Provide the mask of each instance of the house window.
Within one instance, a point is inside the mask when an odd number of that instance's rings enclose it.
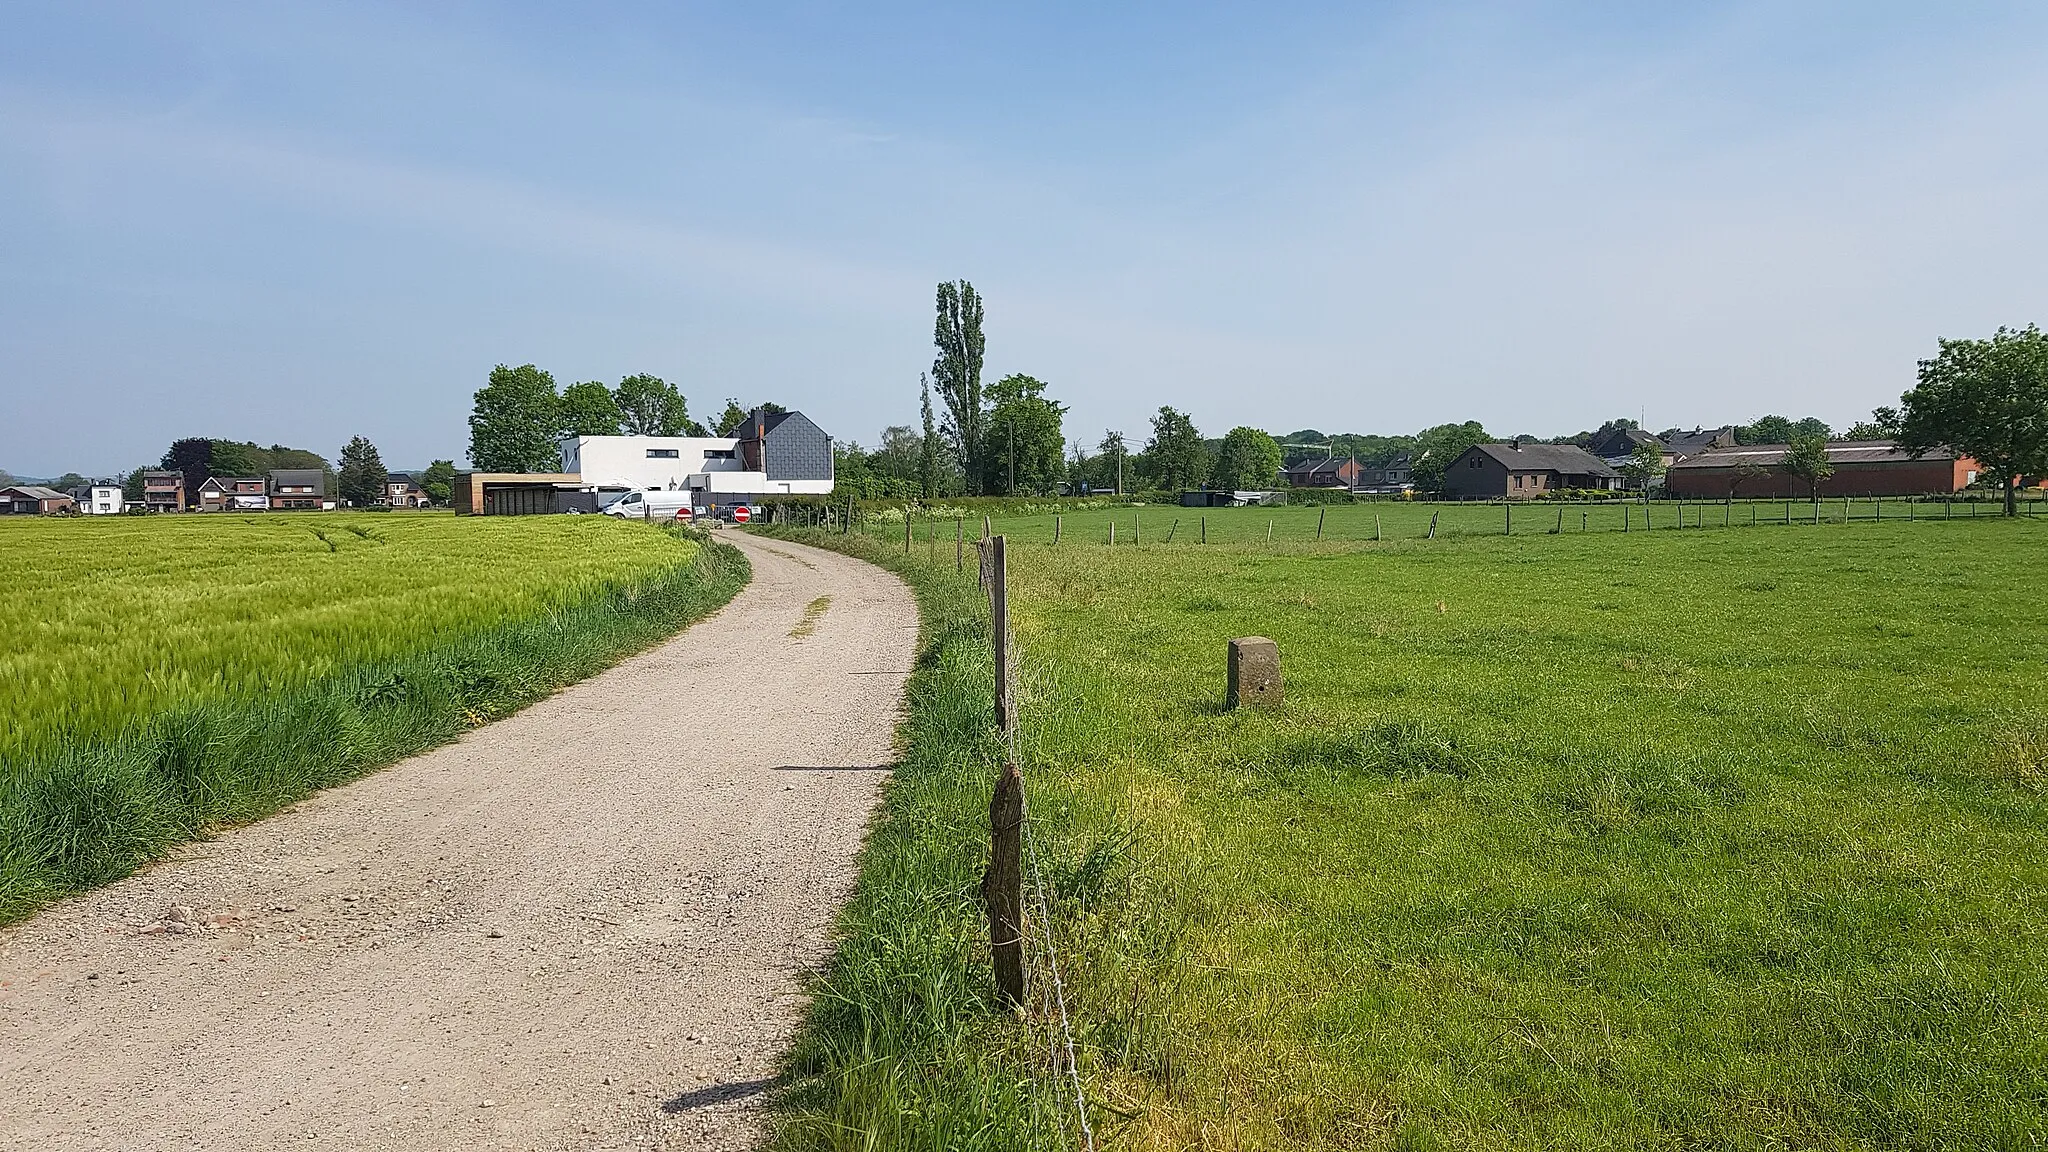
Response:
[[[648,448],[646,452],[646,458],[653,459],[679,459],[679,449],[667,448]]]
[[[732,450],[709,450],[704,453],[704,459],[730,460],[735,458],[735,452]]]

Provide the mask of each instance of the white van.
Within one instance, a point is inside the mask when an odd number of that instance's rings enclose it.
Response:
[[[630,491],[604,508],[603,514],[625,518],[670,519],[675,518],[680,509],[691,508],[691,492],[687,490]]]

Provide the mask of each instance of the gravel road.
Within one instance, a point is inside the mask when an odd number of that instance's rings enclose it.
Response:
[[[886,770],[918,626],[913,598],[897,578],[859,561],[795,545],[740,536],[755,577],[728,607],[669,642],[458,741],[199,845],[128,879],[51,907],[0,937],[0,1148],[745,1148],[760,1140],[762,1095],[802,1011],[801,978],[820,963]]]

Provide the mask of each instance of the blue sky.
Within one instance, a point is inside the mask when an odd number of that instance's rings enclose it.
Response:
[[[1004,9],[968,4],[99,4],[13,1],[0,14],[0,465],[20,474],[110,471],[150,460],[178,435],[215,435],[334,451],[351,434],[369,435],[395,467],[463,453],[469,397],[494,363],[538,363],[565,383],[648,370],[680,385],[700,415],[733,395],[805,408],[837,435],[872,444],[883,424],[915,421],[917,373],[929,366],[933,284],[964,276],[987,298],[990,375],[1029,371],[1069,404],[1068,435],[1090,442],[1171,402],[1215,435],[1233,425],[1394,432],[1475,417],[1497,432],[1562,433],[1639,412],[1655,427],[1813,413],[1842,426],[1903,390],[1936,339],[2048,319],[2048,154],[2037,144],[2048,109],[2048,7],[2036,4],[1043,4]]]

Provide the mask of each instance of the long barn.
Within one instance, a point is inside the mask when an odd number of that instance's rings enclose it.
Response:
[[[1916,458],[1893,441],[1853,441],[1828,444],[1827,453],[1834,473],[1817,486],[1821,496],[1897,496],[1954,493],[1978,479],[1979,466],[1976,460],[1939,448]],[[1719,448],[1675,462],[1666,473],[1665,486],[1669,495],[1691,498],[1802,498],[1810,495],[1807,483],[1784,467],[1789,445],[1776,444]]]

